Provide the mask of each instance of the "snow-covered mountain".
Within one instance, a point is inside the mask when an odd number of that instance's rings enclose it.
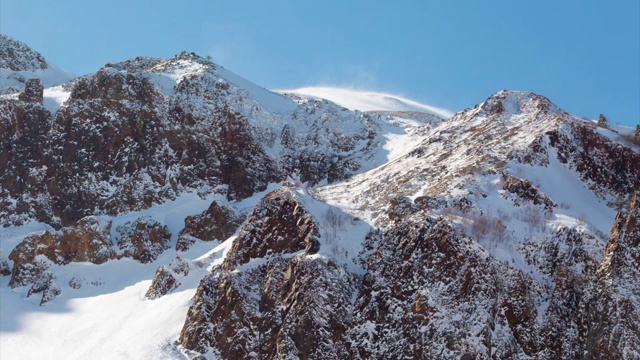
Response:
[[[632,359],[640,356],[639,209],[635,193],[640,187],[640,131],[584,120],[559,109],[547,97],[523,91],[499,91],[482,103],[456,114],[391,95],[315,88],[273,93],[195,54],[184,52],[169,60],[143,57],[106,65],[94,73],[54,87],[33,70],[18,92],[0,97],[0,347],[0,358],[181,358],[238,359],[300,358],[304,359],[477,358],[523,359],[578,358]],[[12,46],[11,58],[34,68],[47,61],[21,43]],[[2,62],[7,72],[18,65]]]
[[[67,71],[56,66],[50,63],[39,53],[30,48],[25,44],[4,34],[0,34],[0,95],[14,93],[22,91],[27,80],[33,78],[39,78],[46,88],[62,84],[67,82],[75,76]]]

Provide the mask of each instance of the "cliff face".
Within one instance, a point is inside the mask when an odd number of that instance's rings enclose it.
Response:
[[[222,265],[213,269],[212,273],[201,281],[180,336],[180,342],[184,347],[201,352],[213,351],[224,358],[282,358],[293,356],[303,359],[333,359],[348,356],[346,344],[343,340],[347,327],[345,321],[350,315],[350,302],[356,283],[355,277],[332,261],[313,256],[319,246],[316,220],[307,212],[291,190],[285,187],[267,195],[258,203],[240,232]]]
[[[592,284],[590,296],[582,303],[582,309],[584,313],[581,330],[586,353],[588,358],[605,358],[609,359],[624,358],[631,359],[640,355],[640,305],[639,297],[640,285],[640,205],[636,194],[632,200],[628,211],[618,213],[608,241],[605,254],[597,274],[597,280]]]

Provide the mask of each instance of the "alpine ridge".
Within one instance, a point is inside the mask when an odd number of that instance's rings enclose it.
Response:
[[[74,78],[19,41],[0,35],[0,188],[0,358],[327,359],[640,359],[640,202],[640,146],[630,128],[580,118],[561,109],[544,96],[525,91],[501,90],[481,103],[454,114],[401,98],[403,103],[366,94],[333,102],[310,90],[271,92],[194,53],[183,52],[170,59],[143,57],[105,65],[94,73]]]

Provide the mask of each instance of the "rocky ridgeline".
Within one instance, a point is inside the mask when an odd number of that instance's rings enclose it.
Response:
[[[33,50],[23,43],[3,34],[0,34],[0,68],[16,71],[30,71],[47,68],[47,64],[45,58],[39,53]]]
[[[416,127],[409,136],[416,146],[372,171],[360,173],[383,143],[381,117],[389,115],[353,113],[322,100],[283,97],[247,86],[220,67],[192,53],[183,53],[170,60],[141,57],[107,66],[68,84],[69,98],[54,115],[44,108],[42,81],[23,79],[19,95],[0,98],[0,225],[7,227],[35,220],[54,226],[53,230],[24,238],[0,264],[0,275],[11,276],[10,287],[29,286],[27,296],[39,295],[44,305],[62,292],[55,269],[73,262],[103,263],[127,257],[148,265],[172,245],[169,229],[149,216],[114,227],[110,216],[145,209],[188,192],[220,195],[203,213],[185,218],[185,227],[177,235],[176,251],[186,251],[197,242],[224,241],[238,232],[224,259],[200,280],[178,340],[185,352],[225,358],[374,359],[416,358],[437,359],[636,359],[640,345],[640,206],[635,193],[640,187],[640,156],[633,146],[603,135],[609,126],[602,120],[601,127],[568,114],[542,96],[526,92],[502,91],[444,121]],[[364,214],[372,227],[359,254],[346,262],[362,267],[353,274],[327,254],[326,222],[315,218],[295,190],[287,185],[264,196],[245,219],[228,204],[255,194],[293,174],[306,186],[348,180],[312,189],[316,196]],[[601,199],[615,199],[619,211],[608,239],[587,224],[544,228],[545,218],[564,206],[540,189],[549,189],[517,172],[519,166],[534,170],[559,164]],[[156,301],[203,276],[206,263],[177,256],[157,270],[145,298]],[[542,228],[521,239],[513,239],[513,225],[524,227],[529,219],[505,220],[521,210],[533,212]],[[492,218],[487,203],[502,201],[517,210],[501,219]],[[2,67],[38,67],[38,57],[30,56]],[[68,284],[72,289],[82,287],[82,280],[74,277]],[[9,51],[0,46],[0,60]]]
[[[80,78],[70,84],[70,96],[51,121],[49,113],[42,106],[42,89],[35,80],[28,82],[26,90],[16,99],[0,99],[0,181],[3,205],[0,211],[0,221],[4,227],[33,219],[56,226],[68,226],[86,216],[102,214],[112,215],[147,208],[190,190],[203,194],[214,192],[222,193],[230,200],[242,199],[266,188],[267,184],[284,180],[288,174],[298,173],[302,181],[314,184],[322,180],[338,181],[358,170],[361,160],[378,146],[374,123],[371,117],[341,111],[339,107],[325,101],[303,101],[299,104],[278,95],[278,100],[291,108],[285,113],[270,111],[243,89],[224,79],[214,64],[193,54],[183,53],[170,60],[138,58],[126,62],[108,65],[94,74]],[[183,76],[172,86],[164,84],[180,70]]]

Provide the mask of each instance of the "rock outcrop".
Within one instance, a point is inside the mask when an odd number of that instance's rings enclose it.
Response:
[[[224,241],[233,234],[243,221],[243,219],[235,214],[233,210],[214,201],[213,201],[207,210],[198,215],[185,217],[185,227],[178,235],[178,240],[176,246],[176,250],[183,251],[187,250],[196,240],[209,241]]]
[[[591,127],[586,124],[578,123],[570,123],[559,129],[548,134],[550,146],[557,150],[557,156],[559,161],[566,164],[580,174],[584,182],[589,184],[593,191],[600,195],[608,193],[628,195],[640,188],[640,172],[636,170],[640,168],[640,153],[620,144],[614,143],[606,137],[599,134]]]
[[[34,235],[26,238],[9,254],[9,259],[13,261],[13,267],[11,280],[9,284],[12,287],[23,286],[34,282],[42,272],[48,268],[47,261],[60,265],[64,265],[73,262],[81,262],[88,261],[96,264],[100,264],[116,257],[110,235],[111,221],[104,222],[94,217],[82,218],[74,227],[64,228],[58,231],[48,231],[41,235]]]
[[[190,267],[189,262],[177,255],[168,266],[163,266],[157,269],[151,284],[145,295],[146,298],[152,300],[157,299],[177,289],[181,284],[179,279],[188,275],[190,271]]]
[[[47,64],[45,58],[39,53],[31,49],[25,44],[4,34],[0,34],[0,68],[16,71],[21,71],[45,69],[47,68]]]
[[[148,217],[140,217],[132,223],[128,222],[120,226],[116,229],[117,234],[117,245],[119,249],[124,257],[130,257],[142,263],[147,263],[153,261],[165,250],[169,248],[168,242],[171,240],[171,234],[167,226],[163,226],[158,222]]]
[[[349,305],[355,286],[355,277],[330,260],[309,257],[318,247],[318,234],[316,222],[299,201],[290,189],[284,187],[265,196],[252,212],[226,257],[225,261],[200,283],[180,337],[181,344],[188,349],[203,352],[212,347],[222,358],[276,358],[294,355],[302,359],[320,359],[343,358],[348,352],[342,339],[347,328],[344,322],[349,313]],[[238,265],[244,265],[240,271],[235,270]],[[251,259],[260,260],[252,266]],[[305,252],[291,257],[295,252]]]
[[[256,206],[250,215],[246,223],[235,240],[224,262],[223,267],[228,270],[233,270],[236,266],[248,263],[251,259],[266,258],[285,254],[289,254],[304,250],[306,254],[314,254],[319,250],[319,243],[317,239],[319,234],[316,222],[295,197],[294,192],[287,187],[283,187],[266,195]]]
[[[26,82],[25,86],[25,90],[21,93],[18,98],[20,101],[34,103],[43,103],[43,93],[44,87],[39,78],[30,79]]]
[[[591,292],[583,304],[584,316],[581,323],[581,335],[580,339],[584,345],[584,352],[587,358],[600,359],[629,359],[638,358],[640,346],[640,201],[634,196],[627,212],[619,212],[614,223],[603,260],[598,270],[597,282],[590,288]]]
[[[546,211],[550,212],[554,210],[552,209],[558,205],[541,191],[531,184],[531,182],[525,179],[520,179],[512,175],[505,173],[503,177],[504,182],[503,189],[511,193],[516,195],[523,200],[530,201],[535,205],[543,205]]]

